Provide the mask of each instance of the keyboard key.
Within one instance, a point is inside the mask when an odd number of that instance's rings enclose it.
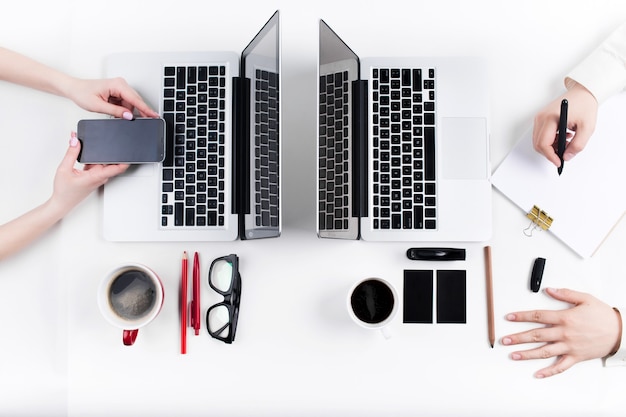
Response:
[[[402,85],[405,86],[409,86],[412,84],[411,79],[412,81],[411,73],[412,73],[411,69],[402,69]]]
[[[165,154],[165,158],[163,162],[163,166],[167,167],[171,167],[173,164],[173,154],[172,150],[174,145],[174,118],[173,114],[169,113],[165,113],[163,116],[165,123],[166,128],[165,131],[165,145],[166,149]]]
[[[417,229],[423,229],[423,222],[424,216],[423,207],[421,206],[416,205],[413,209],[414,223],[414,227]]]
[[[174,208],[174,214],[175,226],[181,226],[183,225],[184,209],[183,203],[175,203]]]
[[[435,127],[425,127],[424,130],[424,162],[425,180],[435,180]]]
[[[403,214],[403,229],[412,229],[412,225],[413,215],[411,212],[412,211],[404,211]]]
[[[188,67],[187,70],[187,82],[191,84],[195,84],[197,81],[196,75],[197,73],[197,68],[195,67]]]
[[[176,88],[180,90],[181,89],[185,89],[186,85],[186,69],[183,67],[177,67],[176,70]]]
[[[185,211],[185,225],[188,226],[194,226],[195,224],[195,210],[192,208],[186,208]]]
[[[412,72],[413,72],[412,83],[413,91],[422,91],[422,76],[421,69],[413,69]]]

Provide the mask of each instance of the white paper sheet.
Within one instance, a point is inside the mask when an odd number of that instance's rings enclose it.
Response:
[[[570,161],[565,162],[561,177],[557,172],[557,168],[544,157],[532,148],[532,128],[526,132],[492,175],[492,184],[527,214],[536,205],[554,219],[549,231],[583,258],[592,256],[615,225],[620,221],[626,209],[626,121],[626,93],[621,93],[604,102],[599,109],[596,128],[585,149]]]

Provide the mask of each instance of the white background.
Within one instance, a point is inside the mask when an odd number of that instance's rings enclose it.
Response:
[[[518,416],[533,414],[549,416],[624,415],[626,368],[602,368],[600,359],[584,363],[548,380],[536,380],[532,374],[552,361],[513,362],[508,356],[514,348],[488,345],[482,247],[492,245],[497,338],[530,326],[505,322],[506,312],[534,308],[563,308],[562,304],[527,289],[533,259],[547,257],[543,286],[568,287],[592,293],[612,305],[626,305],[626,265],[621,257],[626,243],[626,225],[623,220],[592,259],[582,260],[547,232],[527,239],[522,232],[529,222],[514,205],[494,190],[494,233],[490,242],[456,245],[468,249],[468,260],[461,264],[422,264],[405,259],[407,244],[320,240],[315,235],[316,60],[318,44],[318,18],[323,18],[361,57],[427,55],[483,55],[489,59],[491,106],[491,162],[494,169],[530,124],[536,111],[563,91],[562,77],[626,18],[626,3],[619,1],[419,1],[229,1],[22,1],[0,12],[0,44],[85,79],[102,77],[103,57],[111,52],[147,50],[242,50],[276,9],[281,9],[283,68],[283,237],[273,240],[220,243],[110,243],[101,239],[99,194],[95,193],[34,245],[0,265],[0,415],[49,416],[339,415]],[[77,121],[90,115],[64,99],[1,82],[0,87],[0,222],[8,221],[45,200],[50,194],[53,175]],[[401,310],[391,325],[391,340],[352,324],[345,309],[346,292],[355,281],[371,275],[387,279],[402,294],[403,269],[452,268],[467,269],[467,325],[403,324]],[[241,311],[236,343],[228,346],[209,337],[203,327],[200,337],[189,335],[187,356],[179,355],[178,292],[182,251],[201,252],[204,309],[217,299],[204,280],[212,258],[237,252],[243,283]],[[165,306],[155,321],[140,331],[135,347],[122,346],[121,333],[102,319],[96,304],[96,288],[107,271],[127,261],[146,263],[160,275],[165,285]]]

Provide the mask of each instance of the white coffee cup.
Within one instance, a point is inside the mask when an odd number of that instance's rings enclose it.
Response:
[[[395,316],[398,308],[398,297],[395,288],[388,282],[380,278],[367,278],[357,282],[349,289],[347,300],[347,306],[348,312],[353,321],[362,327],[369,329],[379,329],[386,339],[391,336],[388,330],[387,326]]]
[[[111,324],[123,330],[123,345],[132,345],[135,341],[140,328],[150,323],[160,312],[164,298],[164,292],[162,283],[157,274],[145,265],[134,263],[129,263],[116,268],[108,273],[101,282],[98,290],[97,299],[100,310],[105,319]]]

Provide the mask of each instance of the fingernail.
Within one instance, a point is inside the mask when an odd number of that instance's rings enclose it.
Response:
[[[568,161],[574,158],[575,154],[570,152],[566,152],[565,154],[564,152],[563,159],[566,161]]]
[[[515,314],[508,314],[506,317],[507,320],[512,321],[516,319],[516,318]]]
[[[502,344],[507,345],[511,344],[512,340],[510,339],[512,338],[506,337],[502,339]]]
[[[123,113],[123,118],[127,120],[132,120],[133,118],[133,114],[127,111]]]
[[[512,353],[514,354],[511,354],[511,358],[514,360],[520,360],[522,358],[520,354],[516,353]]]
[[[539,379],[545,378],[544,377],[544,375],[542,374],[536,374],[535,377]]]
[[[76,136],[76,132],[71,132],[71,137],[70,142],[69,142],[71,147],[76,147],[78,144],[78,140]]]

